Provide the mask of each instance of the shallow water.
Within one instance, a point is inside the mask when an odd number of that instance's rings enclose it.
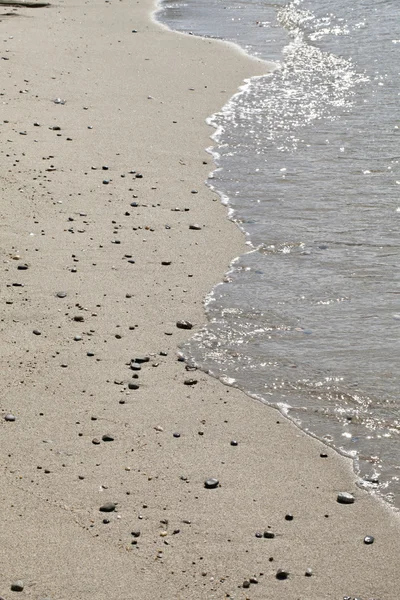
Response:
[[[209,183],[230,206],[230,214],[245,233],[250,252],[235,260],[225,280],[213,290],[205,303],[209,324],[182,349],[185,356],[205,370],[284,412],[304,429],[354,458],[359,477],[380,483],[367,483],[400,509],[400,403],[398,389],[400,322],[399,231],[400,209],[399,89],[400,5],[392,0],[355,0],[350,8],[345,0],[299,0],[287,2],[196,0],[163,3],[158,18],[173,29],[235,41],[250,53],[278,63],[274,73],[250,80],[210,122],[216,129],[212,151],[218,167]]]

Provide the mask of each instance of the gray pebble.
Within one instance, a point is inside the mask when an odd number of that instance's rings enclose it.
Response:
[[[263,537],[269,539],[273,539],[275,538],[275,534],[272,532],[267,530],[265,531],[264,532]]]
[[[284,580],[288,578],[289,574],[289,573],[287,570],[283,569],[278,569],[276,573],[276,578],[279,580]]]
[[[250,581],[248,580],[244,580],[242,584],[242,587],[246,589],[250,587]]]
[[[199,382],[195,379],[186,379],[185,381],[184,379],[184,384],[190,386],[196,385]]]
[[[193,325],[191,322],[185,320],[181,320],[176,323],[177,328],[184,329],[192,329]]]
[[[17,580],[11,584],[11,590],[17,592],[22,592],[24,588],[24,582],[21,580]]]
[[[189,224],[189,229],[192,230],[201,230],[202,228],[202,226],[197,224],[191,224],[190,226]]]
[[[13,414],[9,413],[4,416],[4,420],[8,422],[13,422],[17,419],[16,418]]]
[[[39,336],[41,335],[41,331],[37,329],[34,329],[33,332],[33,334]]]
[[[102,512],[112,512],[116,509],[117,503],[111,502],[107,502],[101,506],[99,510]]]
[[[305,574],[306,577],[311,577],[313,574],[313,572],[311,568],[307,568]]]
[[[139,389],[139,384],[133,382],[129,382],[128,384],[128,388],[131,390],[135,390]]]
[[[374,537],[372,536],[366,536],[364,539],[364,543],[368,545],[373,544],[374,542]]]
[[[207,489],[214,489],[218,487],[219,485],[219,480],[215,478],[208,478],[204,483],[204,487]]]
[[[342,492],[338,494],[337,498],[337,502],[341,504],[350,504],[354,503],[355,499],[353,495],[347,492]]]
[[[60,291],[56,293],[56,297],[61,298],[65,298],[67,296],[67,292],[64,291]]]
[[[111,434],[107,433],[102,436],[102,440],[105,442],[109,442],[114,441],[114,437]]]

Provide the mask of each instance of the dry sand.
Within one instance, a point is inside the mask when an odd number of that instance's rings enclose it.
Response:
[[[0,595],[7,600],[14,597],[58,600],[237,599],[340,600],[345,596],[362,599],[399,600],[399,539],[398,517],[358,487],[349,463],[281,418],[279,413],[197,371],[189,371],[177,359],[177,346],[205,322],[201,299],[222,276],[232,258],[245,250],[241,233],[226,217],[226,210],[203,183],[212,166],[206,150],[211,132],[204,119],[222,106],[247,76],[265,72],[266,65],[246,57],[230,45],[172,33],[152,21],[150,0],[110,2],[74,0],[39,9],[2,7],[1,11],[20,15],[1,17],[1,249],[2,269],[0,337],[2,383],[0,437],[2,527],[0,531]],[[355,504],[339,505],[335,499],[341,490],[355,494]],[[130,369],[130,360],[149,356],[138,373]],[[204,489],[204,480],[215,476],[221,484],[215,489]],[[196,324],[191,332],[175,326],[182,318]],[[118,503],[112,513],[98,511],[105,502]],[[19,579],[25,586],[20,594],[9,589]],[[288,569],[287,580],[276,579],[277,569]],[[375,536],[374,545],[363,544],[365,535]],[[276,538],[256,537],[269,529]],[[254,576],[255,582],[245,589],[242,583]],[[127,384],[137,382],[140,389],[130,390]],[[16,421],[3,419],[10,412]],[[107,433],[114,441],[101,440]]]

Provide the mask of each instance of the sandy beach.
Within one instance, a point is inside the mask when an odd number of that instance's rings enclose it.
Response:
[[[227,210],[204,183],[214,164],[205,149],[212,144],[206,118],[223,106],[247,77],[265,73],[269,65],[243,55],[234,45],[171,32],[154,21],[152,1],[60,1],[46,8],[0,6],[1,58],[1,305],[0,498],[3,516],[0,531],[0,597],[61,600],[256,599],[303,600],[399,600],[400,529],[398,515],[359,487],[350,462],[302,432],[277,412],[178,360],[178,347],[204,324],[203,298],[224,275],[232,259],[246,250],[243,235],[227,217]],[[355,496],[352,504],[338,503],[337,496],[344,491]]]

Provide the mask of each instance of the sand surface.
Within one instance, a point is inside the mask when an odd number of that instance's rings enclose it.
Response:
[[[203,297],[226,271],[232,258],[245,250],[243,235],[226,217],[226,210],[203,183],[213,166],[205,149],[211,144],[205,118],[223,106],[246,77],[265,72],[267,65],[244,56],[231,45],[172,33],[151,21],[152,2],[61,0],[47,9],[0,7],[1,79],[0,155],[1,302],[0,499],[3,517],[0,532],[0,596],[57,600],[260,599],[311,600],[353,598],[399,600],[399,525],[397,517],[357,485],[350,463],[307,436],[272,410],[177,360],[177,347],[204,323]],[[335,499],[342,490],[355,495],[354,505],[339,505]],[[220,487],[205,490],[204,480],[217,477]],[[116,503],[113,513],[98,510],[106,502]],[[194,324],[191,331],[175,326],[182,319]],[[278,568],[290,572],[286,581],[275,578]],[[23,580],[23,592],[10,591],[16,580]],[[376,538],[372,545],[363,544],[366,535]],[[257,537],[267,531],[274,533],[274,538]],[[254,578],[248,589],[242,584]]]

